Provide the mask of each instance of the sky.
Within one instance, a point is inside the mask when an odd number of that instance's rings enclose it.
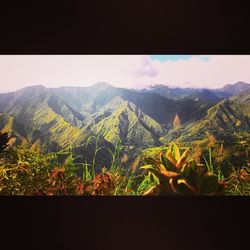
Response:
[[[42,85],[48,87],[71,86],[90,86],[98,82],[106,82],[119,87],[143,89],[156,84],[161,84],[173,87],[193,87],[220,88],[227,84],[232,84],[241,81],[250,83],[250,55],[0,55],[0,92],[7,92],[16,90],[27,86],[38,85]]]

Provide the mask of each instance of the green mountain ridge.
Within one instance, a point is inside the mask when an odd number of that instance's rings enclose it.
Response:
[[[87,118],[92,116],[95,113],[99,111],[113,99],[113,98],[118,96],[129,102],[134,104],[144,113],[163,125],[166,129],[171,128],[174,117],[178,113],[182,116],[182,120],[184,123],[199,119],[203,116],[204,112],[214,104],[214,102],[210,102],[196,101],[192,99],[176,100],[169,99],[155,93],[144,93],[127,89],[114,87],[108,84],[101,83],[96,86],[88,87],[64,87],[52,90],[57,94],[66,102],[67,102],[76,110]]]
[[[2,132],[8,132],[10,137],[14,139],[13,144],[17,145],[24,144],[28,144],[34,147],[42,148],[46,150],[47,151],[56,151],[59,149],[58,144],[54,141],[50,140],[45,134],[38,130],[31,127],[32,126],[26,125],[21,123],[11,116],[7,115],[3,113],[0,113],[0,127]]]
[[[120,97],[115,97],[108,105],[104,106],[102,110],[100,110],[99,114],[105,114],[105,111],[115,109],[110,115],[109,115],[101,119],[97,124],[93,125],[92,130],[96,133],[101,133],[107,141],[109,141],[114,144],[120,139],[122,143],[127,146],[143,147],[155,145],[159,145],[160,143],[158,139],[159,136],[163,131],[160,124],[156,121],[142,112],[138,107],[132,103],[126,101]],[[116,108],[114,108],[114,103],[116,103]]]
[[[72,109],[65,103],[59,99],[59,98],[49,91],[43,91],[40,95],[36,95],[31,98],[25,99],[26,92],[24,92],[24,96],[20,95],[17,99],[16,97],[14,102],[4,103],[5,99],[4,100],[0,99],[0,105],[1,111],[11,115],[18,120],[24,124],[28,124],[32,127],[39,130],[44,133],[51,138],[51,140],[55,141],[63,148],[64,148],[70,145],[74,146],[79,144],[86,139],[87,133],[82,129],[75,126],[83,121],[77,119],[76,112],[72,112]]]
[[[176,140],[185,143],[202,143],[206,146],[205,138],[210,134],[216,137],[217,141],[223,141],[227,147],[249,140],[250,93],[247,89],[243,92],[238,92],[245,84],[237,86],[233,89],[237,94],[222,100],[213,92],[205,90],[199,91],[176,100],[164,97],[156,93],[150,93],[114,87],[106,83],[99,83],[89,87],[74,87],[46,88],[42,86],[29,87],[10,93],[0,94],[1,129],[9,129],[12,134],[17,136],[17,143],[24,141],[46,147],[50,150],[50,144],[58,150],[62,150],[73,147],[76,154],[82,159],[91,159],[95,150],[94,141],[89,144],[87,148],[84,147],[90,136],[100,135],[98,145],[104,148],[114,149],[114,145],[120,140],[126,151],[133,156],[150,147],[160,147]],[[108,165],[109,153],[101,149],[99,153],[99,163]],[[177,113],[182,125],[178,128],[174,128],[173,121]],[[221,96],[225,95],[221,91]]]
[[[236,144],[241,144],[241,143],[250,145],[250,107],[249,103],[250,97],[250,91],[246,91],[230,98],[224,100],[215,105],[208,110],[204,119],[191,123],[184,127],[180,128],[180,137],[177,139],[182,142],[190,142],[201,141],[208,136],[208,134],[215,136],[216,140],[220,141],[225,144],[229,148]],[[175,133],[173,130],[165,136],[163,142],[176,139]]]

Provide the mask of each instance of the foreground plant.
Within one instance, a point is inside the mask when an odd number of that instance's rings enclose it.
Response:
[[[158,179],[158,183],[153,186],[146,191],[143,195],[220,195],[224,194],[225,187],[225,183],[218,180],[217,176],[213,173],[207,170],[205,166],[201,164],[196,164],[194,160],[188,158],[190,148],[187,148],[181,155],[180,149],[175,143],[171,143],[166,152],[166,153],[161,152],[158,158],[151,158],[145,159],[146,166],[140,167],[147,171]]]
[[[230,175],[227,179],[228,187],[226,191],[226,195],[239,195],[241,196],[250,195],[250,166],[248,163],[248,165],[244,167],[241,169],[233,169],[231,174]]]
[[[7,151],[4,156],[1,156],[0,167],[0,194],[3,195],[79,195],[83,193],[83,187],[80,177],[68,176],[63,166],[56,166],[50,162],[55,157],[50,154],[46,155],[42,155],[38,152],[30,148],[22,147],[18,147],[18,148]]]

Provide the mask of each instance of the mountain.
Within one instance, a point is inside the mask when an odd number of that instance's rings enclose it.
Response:
[[[220,95],[218,95],[215,91],[207,89],[201,89],[203,90],[196,91],[191,94],[188,95],[183,98],[184,99],[191,99],[197,101],[212,103],[216,104],[217,103],[223,99]]]
[[[96,87],[96,85],[89,87],[64,87],[56,89],[53,89],[54,93],[62,98],[66,102],[85,117],[87,118],[94,113],[99,111],[102,107],[108,104],[114,97],[119,96],[125,100],[137,106],[141,111],[155,120],[159,123],[162,124],[168,128],[172,126],[172,120],[177,113],[181,114],[183,123],[189,122],[189,120],[200,119],[204,113],[204,109],[210,108],[214,103],[210,102],[207,103],[203,101],[196,101],[192,99],[182,100],[175,100],[164,97],[158,94],[113,87],[112,85],[100,83]],[[186,112],[188,108],[188,113]]]
[[[208,134],[212,134],[219,141],[223,141],[227,145],[231,145],[238,142],[243,138],[250,140],[249,134],[250,132],[250,91],[246,91],[237,95],[224,100],[215,105],[208,110],[205,117],[202,120],[191,123],[181,129],[180,141],[192,142],[206,138]],[[176,135],[169,133],[165,140],[173,140]]]
[[[44,87],[37,85],[39,86],[34,86],[21,89],[17,91],[0,95],[0,109],[5,112],[13,114],[17,116],[19,120],[29,121],[31,117],[31,113],[37,109],[41,109],[44,105],[52,111],[62,117],[67,121],[72,124],[76,126],[80,126],[84,118],[82,115],[74,110],[65,102],[62,99],[55,95],[48,89]]]
[[[242,141],[249,137],[249,116],[250,110],[248,84],[244,83],[238,83],[215,90],[207,89],[176,88],[172,89],[166,86],[156,85],[153,89],[145,90],[135,90],[115,87],[107,83],[101,82],[89,87],[72,87],[46,88],[42,86],[34,86],[21,89],[15,92],[0,94],[0,129],[8,130],[17,137],[16,144],[25,142],[34,145],[39,145],[50,151],[64,150],[73,147],[75,153],[79,159],[90,162],[96,149],[94,139],[86,146],[90,137],[99,135],[98,147],[102,148],[98,153],[97,162],[108,165],[111,156],[107,149],[112,150],[119,139],[125,150],[133,156],[147,148],[165,145],[173,140],[178,140],[184,143],[201,144],[205,145],[208,135],[214,135],[217,141],[222,141],[229,146]],[[179,129],[174,128],[173,121],[177,114],[181,124]]]
[[[87,115],[91,114],[95,112],[104,105],[108,102],[115,96],[119,95],[120,89],[116,88],[111,85],[106,83],[101,82],[89,87],[63,87],[51,89],[57,96],[59,96],[73,108],[79,112],[83,115]]]
[[[72,108],[58,96],[53,93],[50,89],[42,88],[39,85],[34,87],[28,87],[15,92],[3,94],[0,95],[0,112],[5,113],[13,117],[17,121],[25,126],[29,126],[39,131],[52,141],[55,141],[58,145],[60,149],[65,149],[70,146],[77,147],[85,143],[88,137],[93,134],[82,127],[81,129],[84,118],[83,116]],[[99,142],[108,147],[112,147],[112,145],[101,138]]]
[[[247,90],[243,92],[240,92],[240,93],[234,96],[233,96],[230,98],[231,100],[237,102],[235,103],[239,103],[245,105],[245,107],[247,107],[249,111],[250,106],[249,108],[250,102],[250,89]]]
[[[209,109],[203,119],[190,123],[177,129],[170,129],[166,135],[160,138],[160,139],[163,144],[167,144],[171,141],[175,141],[181,145],[190,146],[193,150],[194,157],[200,155],[202,160],[202,154],[207,154],[208,150],[212,147],[213,156],[216,161],[222,159],[222,166],[225,171],[229,170],[229,166],[241,167],[247,164],[250,148],[250,91],[247,91],[223,100]],[[154,152],[159,152],[158,148],[154,148]]]
[[[83,119],[82,115],[73,110],[70,106],[61,100],[50,91],[46,89],[41,89],[39,85],[37,88],[31,87],[12,93],[0,95],[0,111],[11,115],[23,124],[27,124],[34,128],[39,130],[51,138],[51,140],[55,141],[63,148],[64,148],[70,145],[77,145],[86,139],[87,133],[76,126],[81,125]]]
[[[114,97],[110,102],[101,109],[98,113],[94,115],[95,117],[96,124],[91,124],[92,130],[93,132],[102,134],[106,140],[114,144],[120,139],[123,145],[130,147],[136,147],[138,148],[151,146],[160,144],[158,139],[160,135],[163,131],[160,124],[156,121],[144,113],[134,104],[127,101],[120,97]]]
[[[8,132],[10,137],[12,138],[11,140],[12,144],[18,145],[22,144],[26,145],[29,144],[33,147],[39,148],[43,148],[47,151],[56,151],[59,149],[58,144],[54,141],[50,140],[50,138],[40,131],[31,127],[31,126],[23,124],[18,121],[11,116],[7,115],[3,113],[0,113],[0,127],[2,132]]]
[[[169,129],[171,129],[173,120],[176,114],[178,114],[183,125],[202,119],[206,112],[214,103],[209,101],[199,100],[192,98],[184,98],[180,100],[174,100],[167,98],[155,93],[144,93],[132,90],[122,88],[118,88],[106,83],[99,83],[90,87],[65,87],[50,89],[40,86],[29,87],[10,93],[0,94],[0,111],[9,114],[24,124],[28,124],[38,130],[44,133],[59,144],[63,148],[71,145],[76,146],[81,144],[89,136],[91,131],[97,132],[104,119],[108,120],[108,124],[117,124],[120,128],[128,126],[130,130],[128,135],[121,136],[122,140],[134,144],[146,145],[159,144],[158,138]],[[110,127],[110,134],[114,134],[118,133],[114,127]],[[142,133],[145,133],[145,137],[142,141]],[[132,126],[134,120],[137,126]],[[129,137],[135,133],[135,138]],[[141,131],[136,134],[137,129]],[[122,116],[124,119],[117,119]],[[128,107],[124,103],[129,105]]]
[[[76,156],[76,162],[91,162],[94,156],[95,146],[95,141],[91,139],[87,147],[85,146],[90,136],[95,136],[92,132],[82,128],[83,116],[71,107],[52,91],[50,89],[42,88],[39,85],[34,87],[28,87],[15,92],[3,94],[0,95],[0,112],[7,114],[3,116],[0,129],[7,131],[17,138],[16,144],[22,144],[24,141],[30,145],[37,144],[47,152],[51,151],[55,152],[63,150],[68,150],[71,146]],[[114,150],[114,146],[110,143],[101,137],[98,142],[98,147],[101,147],[105,149],[99,151],[96,157],[96,163],[97,167],[101,167],[102,164],[108,165],[111,159],[110,153],[107,150]],[[4,118],[5,116],[11,117],[13,118]]]
[[[44,139],[55,142],[58,147],[56,150],[63,150],[71,146],[75,149],[75,153],[82,158],[90,160],[95,150],[93,139],[86,150],[81,145],[85,145],[90,136],[100,133],[99,146],[106,148],[113,149],[116,142],[120,139],[125,149],[133,154],[143,149],[148,147],[161,145],[159,138],[165,134],[172,126],[172,122],[176,114],[178,113],[183,124],[201,119],[208,108],[210,108],[211,104],[190,99],[184,100],[173,100],[154,93],[144,93],[122,88],[117,88],[105,83],[99,83],[90,87],[76,87],[46,88],[42,86],[37,86],[29,87],[10,93],[0,94],[0,112],[8,114],[21,123],[23,127],[28,126],[38,131],[44,135]],[[107,164],[109,157],[104,149],[98,153],[100,158]],[[30,145],[34,143],[33,137],[28,136]],[[48,148],[47,144],[41,139],[41,146]],[[24,128],[22,134],[26,139],[26,133]],[[20,135],[21,133],[17,133],[12,129],[15,134]]]
[[[250,84],[243,82],[237,82],[233,84],[228,84],[223,87],[219,89],[196,88],[171,88],[165,85],[157,84],[152,86],[148,89],[139,90],[141,91],[139,92],[146,93],[156,93],[165,97],[168,98],[172,99],[177,100],[185,98],[189,98],[193,99],[206,101],[217,102],[221,100],[237,94],[239,93],[250,89]]]
[[[234,84],[228,84],[223,87],[223,88],[216,90],[219,92],[225,93],[228,97],[231,96],[236,95],[240,93],[245,91],[250,90],[250,84],[248,83],[242,82],[240,81]]]
[[[145,93],[153,93],[158,94],[164,97],[175,100],[180,99],[194,93],[195,92],[196,92],[200,89],[190,88],[171,88],[165,85],[159,84],[155,84],[157,85],[150,86],[150,88],[148,89],[144,89],[140,90],[140,92]]]

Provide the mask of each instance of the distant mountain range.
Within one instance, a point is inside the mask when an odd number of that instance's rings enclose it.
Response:
[[[250,126],[249,120],[250,114],[249,110],[250,84],[242,82],[227,85],[220,89],[171,88],[161,85],[153,85],[150,89],[136,90],[115,87],[107,83],[100,82],[90,87],[71,87],[49,88],[38,86],[27,87],[14,92],[0,94],[0,129],[11,132],[16,138],[16,144],[25,143],[42,147],[49,151],[63,150],[69,147],[75,147],[84,159],[90,158],[94,147],[93,142],[87,148],[83,146],[91,135],[100,134],[100,146],[112,149],[119,139],[126,150],[132,152],[138,152],[148,147],[159,146],[175,138],[173,126],[173,120],[176,115],[180,117],[182,128],[181,140],[186,141],[202,139],[207,131],[220,138],[229,138],[235,132],[241,131],[248,134]],[[100,156],[109,159],[108,154],[104,152]]]
[[[171,88],[167,86],[163,85],[156,85],[152,86],[148,89],[144,89],[140,92],[145,92],[156,93],[168,98],[173,99],[181,99],[186,97],[190,98],[203,99],[203,98],[206,100],[217,101],[220,99],[228,98],[229,97],[250,89],[250,84],[248,83],[242,82],[240,81],[234,84],[228,84],[223,87],[219,89],[194,88]]]

